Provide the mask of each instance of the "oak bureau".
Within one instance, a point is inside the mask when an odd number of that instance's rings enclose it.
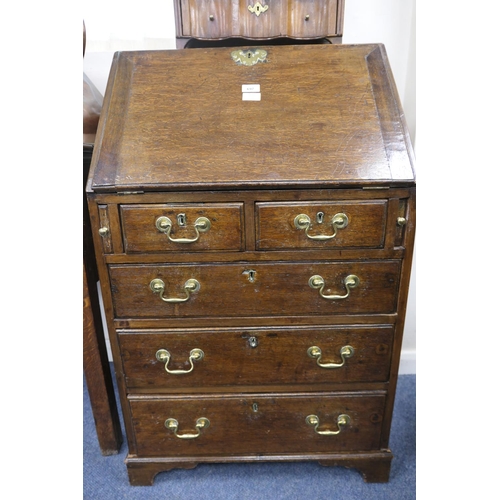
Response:
[[[415,196],[414,159],[405,120],[383,45],[303,45],[126,52],[115,53],[99,123],[87,191],[104,304],[128,443],[127,466],[131,485],[151,485],[157,473],[178,467],[189,468],[205,462],[306,461],[357,468],[368,482],[388,481],[392,456],[389,439],[404,324],[415,229]]]

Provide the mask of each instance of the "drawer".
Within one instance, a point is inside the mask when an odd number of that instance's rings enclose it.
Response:
[[[138,456],[189,456],[282,453],[364,451],[377,450],[380,446],[380,435],[384,412],[385,397],[383,393],[315,393],[280,396],[256,394],[246,396],[236,395],[188,398],[184,397],[129,397]],[[316,416],[316,422],[314,426],[306,420],[310,416]],[[325,435],[317,432],[336,432],[340,430],[338,434]],[[340,415],[347,415],[338,425]]]
[[[256,203],[256,245],[258,250],[309,249],[338,248],[384,248],[387,213],[387,200],[365,202],[352,202],[348,201],[330,202],[278,203]]]
[[[233,27],[233,0],[175,0],[180,2],[181,9],[182,31],[183,36],[188,36],[200,38],[222,38],[231,36]]]
[[[232,204],[184,204],[122,205],[121,210],[125,252],[130,253],[145,252],[143,253],[177,251],[212,251],[229,250],[238,251],[243,249],[243,206],[240,202]]]
[[[294,37],[305,38],[325,37],[337,33],[337,28],[336,24],[337,18],[337,0],[290,0],[289,16],[290,30]]]
[[[180,2],[180,7],[182,27],[181,34],[185,36],[205,39],[239,36],[250,38],[264,38],[286,36],[301,38],[316,38],[334,35],[338,33],[337,25],[338,11],[340,6],[338,0],[259,0],[250,0],[243,2],[236,0],[175,0]]]
[[[393,326],[347,327],[244,329],[130,332],[124,330],[118,334],[127,388],[152,389],[159,391],[187,388],[213,388],[235,386],[256,386],[287,385],[290,392],[294,386],[305,384],[317,386],[334,383],[388,381],[393,335]]]
[[[294,263],[200,264],[172,265],[109,265],[109,271],[115,314],[118,318],[220,317],[291,316],[311,315],[395,313],[396,309],[400,270],[400,262],[395,260],[371,261]]]

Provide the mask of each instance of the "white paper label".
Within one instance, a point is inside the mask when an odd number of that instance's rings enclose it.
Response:
[[[242,100],[245,101],[261,101],[261,95],[260,91],[259,93],[251,92],[253,93],[243,92],[242,95]]]
[[[255,92],[256,93],[260,93],[260,84],[245,84],[247,85],[242,85],[242,92],[245,93],[251,93]]]

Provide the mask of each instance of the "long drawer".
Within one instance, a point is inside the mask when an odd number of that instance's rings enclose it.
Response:
[[[192,398],[184,397],[147,397],[129,396],[137,453],[142,456],[187,456],[251,454],[350,451],[364,451],[375,450],[380,447],[380,435],[384,412],[385,394],[378,393],[304,393],[287,396],[258,394],[209,397],[198,395]]]
[[[306,384],[323,387],[332,383],[388,381],[392,349],[393,325],[377,326],[297,328],[240,329],[162,331],[155,330],[143,332],[123,330],[118,333],[125,379],[130,389],[151,389],[162,391],[184,388],[209,389],[237,386],[242,390],[247,386],[286,385],[288,391],[296,391],[295,386]]]
[[[365,314],[392,313],[396,310],[400,271],[400,262],[395,260],[371,261],[292,263],[200,264],[176,265],[109,265],[109,271],[114,303],[115,316],[119,318],[271,316],[334,314]]]

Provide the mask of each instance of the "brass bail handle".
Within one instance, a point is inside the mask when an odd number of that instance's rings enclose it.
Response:
[[[195,220],[194,227],[196,236],[193,238],[172,238],[170,234],[172,229],[173,224],[170,218],[165,216],[162,216],[157,218],[155,225],[158,230],[159,231],[167,235],[167,237],[170,241],[174,243],[189,244],[198,241],[200,237],[200,233],[206,232],[210,230],[211,226],[210,220],[205,217],[200,217]]]
[[[156,353],[156,357],[158,361],[165,363],[165,369],[167,373],[175,375],[185,374],[192,373],[194,366],[194,361],[201,361],[204,357],[204,353],[201,349],[195,348],[190,351],[189,360],[190,364],[190,368],[187,370],[171,370],[167,367],[171,358],[171,355],[169,351],[165,349],[159,349]]]
[[[249,5],[248,8],[249,11],[254,14],[259,18],[260,14],[267,11],[269,7],[268,5],[262,5],[258,0],[253,6]]]
[[[188,301],[190,297],[190,294],[195,293],[199,291],[201,287],[200,283],[195,279],[189,279],[185,282],[183,287],[187,297],[175,298],[168,298],[164,297],[165,288],[165,284],[162,279],[156,278],[158,279],[153,279],[150,283],[150,288],[154,294],[158,294],[163,302],[174,303],[179,303]]]
[[[313,275],[309,280],[309,286],[314,289],[319,289],[319,293],[321,297],[330,300],[340,300],[348,298],[350,294],[350,290],[356,288],[360,282],[359,278],[355,275],[348,275],[344,280],[344,284],[347,290],[347,293],[343,295],[324,295],[323,291],[325,287],[325,282],[323,278],[318,275]]]
[[[342,229],[348,226],[349,221],[347,216],[343,213],[338,213],[332,217],[331,221],[330,221],[333,228],[333,234],[329,235],[325,235],[321,234],[317,235],[310,235],[309,231],[313,226],[311,220],[309,216],[305,214],[300,214],[295,217],[294,221],[294,225],[296,229],[300,230],[304,230],[307,237],[312,240],[321,241],[325,241],[330,240],[336,237],[338,229]]]
[[[345,426],[350,424],[350,417],[346,414],[340,414],[337,419],[338,430],[334,431],[328,430],[319,430],[320,422],[318,416],[314,415],[310,415],[306,417],[306,423],[311,426],[314,426],[314,430],[317,434],[325,436],[331,436],[340,434],[340,433]]]
[[[201,431],[209,427],[210,422],[206,417],[201,417],[197,419],[195,426],[197,430],[197,433],[189,433],[179,434],[178,431],[179,424],[177,420],[173,418],[169,418],[164,422],[165,427],[174,433],[177,438],[182,439],[193,439],[197,438],[201,435]]]
[[[317,365],[322,368],[329,369],[333,369],[340,368],[345,365],[346,359],[351,358],[354,354],[354,348],[348,345],[344,346],[340,349],[340,354],[342,361],[341,363],[321,363],[322,352],[321,348],[317,346],[312,346],[308,348],[307,352],[308,356],[316,360]]]

